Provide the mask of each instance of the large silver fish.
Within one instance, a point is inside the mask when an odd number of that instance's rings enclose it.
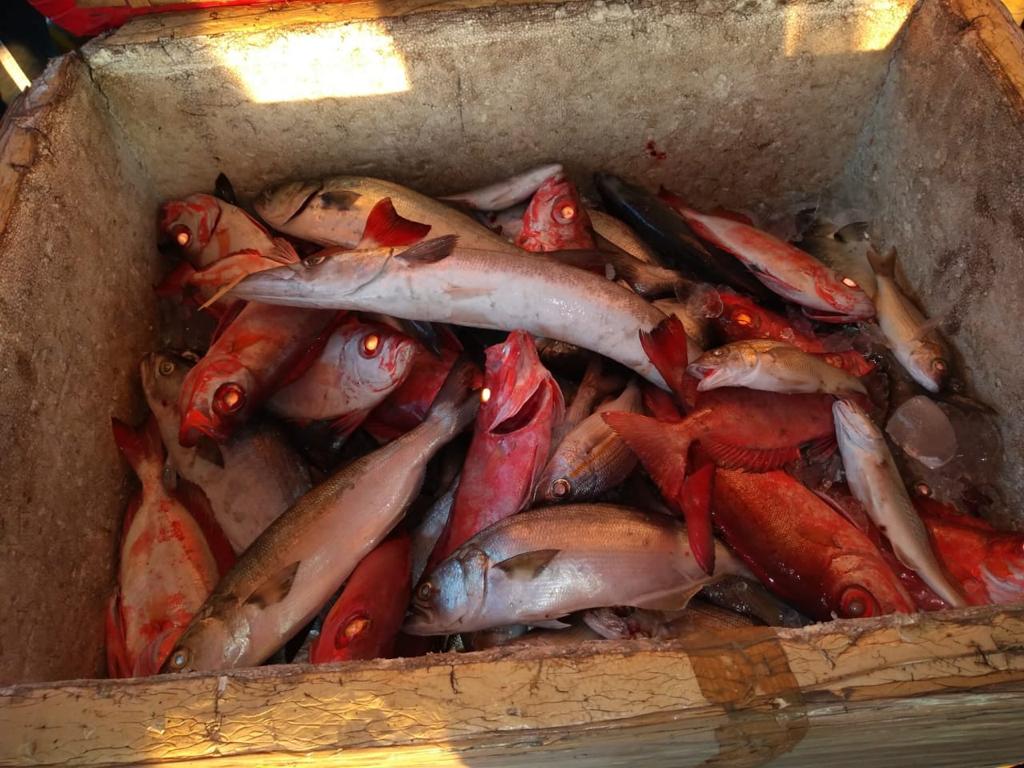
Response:
[[[929,587],[951,606],[961,607],[968,603],[947,576],[934,553],[927,530],[913,506],[884,437],[867,413],[855,403],[839,400],[832,406],[838,443],[850,489],[874,522],[888,539],[901,563],[917,572]]]
[[[276,230],[326,246],[339,246],[347,249],[410,244],[428,236],[458,235],[464,246],[508,252],[521,253],[516,247],[469,216],[439,201],[396,183],[368,177],[339,176],[318,180],[289,182],[266,190],[256,199],[254,206],[262,218]]]
[[[293,267],[269,270],[249,276],[231,291],[236,297],[274,304],[384,312],[395,317],[499,330],[521,329],[538,336],[559,340],[594,351],[625,365],[661,387],[665,383],[641,347],[639,332],[652,330],[666,316],[641,297],[599,275],[559,263],[543,254],[501,253],[464,247],[450,236],[423,242],[404,250],[383,249],[338,253],[326,250]]]
[[[698,391],[705,391],[721,387],[744,387],[758,390],[792,394],[809,393],[845,394],[854,393],[867,394],[864,385],[855,377],[815,356],[786,343],[769,340],[744,340],[730,343],[706,352],[688,366],[687,372],[700,380]]]
[[[513,624],[549,622],[576,611],[608,606],[629,606],[679,611],[703,585],[729,574],[749,575],[747,569],[721,544],[716,544],[716,572],[709,577],[696,561],[690,549],[685,527],[673,518],[614,505],[591,504],[540,508],[505,518],[473,537],[442,563],[418,587],[404,632],[425,635],[472,631]]]
[[[487,186],[442,197],[438,199],[459,204],[474,210],[493,212],[501,211],[528,200],[549,178],[562,173],[563,167],[559,164],[548,164],[535,167]]]
[[[283,512],[311,487],[307,468],[280,430],[265,422],[244,426],[228,442],[218,445],[209,440],[202,441],[199,447],[183,447],[178,440],[180,419],[179,396],[185,377],[192,365],[189,360],[170,352],[155,352],[144,357],[140,365],[141,380],[146,400],[158,423],[171,466],[178,475],[201,488],[209,501],[213,514],[236,553],[241,553]]]
[[[549,503],[591,500],[623,482],[636,466],[636,455],[605,421],[600,414],[611,411],[638,413],[643,409],[640,389],[633,380],[619,397],[601,406],[581,422],[560,441],[542,472],[536,488],[536,498]]]
[[[473,365],[457,362],[423,423],[387,445],[347,465],[302,497],[258,538],[223,579],[194,618],[165,663],[164,672],[216,670],[260,664],[285,643],[313,617],[358,564],[394,528],[420,490],[429,459],[474,419],[480,398],[471,389],[478,373]]]
[[[932,393],[939,392],[950,370],[948,353],[940,337],[933,327],[934,323],[926,319],[913,303],[900,291],[895,280],[895,251],[891,250],[885,257],[871,258],[876,269],[877,291],[875,298],[878,325],[898,361],[916,382]]]

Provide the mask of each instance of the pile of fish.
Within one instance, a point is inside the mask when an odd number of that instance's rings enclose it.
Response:
[[[114,439],[142,485],[125,514],[115,589],[107,614],[109,669],[114,676],[222,669],[273,662],[364,659],[514,644],[557,644],[597,638],[670,637],[755,623],[785,625],[1018,600],[1024,593],[1024,534],[998,530],[978,515],[999,502],[993,479],[1002,453],[991,410],[963,395],[948,347],[895,281],[892,255],[881,257],[862,222],[830,220],[820,209],[785,218],[792,242],[774,224],[722,209],[702,213],[668,190],[654,194],[607,173],[594,177],[597,200],[585,200],[560,166],[549,164],[476,191],[435,199],[389,181],[351,176],[273,186],[243,208],[222,176],[215,195],[197,193],[161,207],[161,247],[177,261],[159,288],[171,349],[151,353],[139,365],[150,416],[138,429],[114,420]]]

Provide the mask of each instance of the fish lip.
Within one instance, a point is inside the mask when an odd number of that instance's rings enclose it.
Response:
[[[710,363],[705,363],[695,362],[687,366],[687,373],[691,376],[699,380],[698,387],[698,391],[704,391],[711,388],[721,379],[724,374],[724,370]]]

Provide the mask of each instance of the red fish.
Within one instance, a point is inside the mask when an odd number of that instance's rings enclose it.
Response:
[[[526,508],[532,500],[534,487],[550,455],[552,434],[564,415],[564,402],[560,387],[541,362],[531,336],[523,331],[512,331],[505,343],[487,348],[482,400],[449,521],[434,550],[427,571],[484,528]]]
[[[875,313],[874,304],[852,279],[838,274],[809,254],[736,218],[702,214],[690,208],[678,195],[663,189],[659,195],[680,214],[701,238],[736,257],[767,287],[778,295],[803,307],[808,316],[824,321],[837,322],[872,318]]]
[[[595,244],[590,219],[574,184],[560,173],[547,179],[537,190],[523,216],[523,226],[515,241],[516,245],[530,252],[544,252],[572,250],[595,249]]]
[[[786,342],[805,352],[821,356],[828,363],[844,370],[856,377],[864,376],[874,369],[874,365],[853,349],[840,352],[829,351],[821,339],[809,332],[797,328],[784,317],[760,306],[750,299],[732,292],[720,291],[719,295],[723,306],[721,315],[711,320],[728,341],[769,340]]]
[[[372,411],[362,427],[380,442],[387,442],[405,433],[420,424],[463,348],[451,335],[442,338],[440,355],[435,355],[423,347],[419,347],[410,365],[411,373],[400,386]]]
[[[163,235],[168,238],[195,269],[201,270],[234,253],[251,249],[264,254],[269,253],[275,245],[275,240],[265,228],[243,210],[211,195],[203,194],[194,194],[179,200],[168,201],[161,207],[160,228]]]
[[[155,674],[195,613],[215,586],[221,570],[202,527],[181,495],[167,491],[162,481],[165,455],[156,421],[151,419],[138,431],[115,419],[113,425],[115,441],[141,482],[142,488],[126,510],[116,591],[111,599],[107,616],[108,666],[111,676],[137,676]],[[225,570],[230,564],[230,548],[221,534],[219,545],[227,548],[227,558],[222,565]]]
[[[911,599],[876,547],[866,535],[790,475],[779,471],[757,474],[720,469],[716,473],[713,494],[713,518],[725,540],[769,589],[810,617],[821,620],[875,616],[896,612],[910,613],[914,610]]]
[[[330,335],[320,354],[299,378],[277,391],[267,403],[269,409],[278,415],[300,422],[331,420],[338,432],[348,434],[362,423],[367,414],[405,381],[411,370],[418,346],[412,339],[388,326],[350,316]]]
[[[411,553],[409,536],[404,534],[381,543],[357,565],[348,579],[343,591],[327,615],[321,633],[310,648],[310,661],[314,663],[393,657],[396,637],[401,627],[410,598],[411,586]]]
[[[929,531],[934,546],[945,567],[961,586],[969,602],[975,605],[1012,603],[1024,599],[1024,533],[997,530],[983,520],[961,514],[952,506],[930,498],[920,497],[914,499],[915,507]]]
[[[249,303],[215,341],[206,354],[188,373],[183,384],[179,402],[182,417],[178,439],[183,446],[195,446],[204,434],[218,442],[225,442],[237,426],[243,423],[272,391],[294,372],[295,364],[306,358],[309,348],[336,316],[336,312]]]

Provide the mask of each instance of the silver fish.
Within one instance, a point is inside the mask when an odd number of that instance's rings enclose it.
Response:
[[[559,164],[549,164],[536,167],[493,184],[476,189],[440,197],[440,200],[457,203],[472,209],[482,211],[500,211],[528,200],[548,179],[563,172],[563,167]]]
[[[875,523],[890,542],[897,557],[905,566],[916,571],[929,587],[951,606],[960,607],[967,604],[960,592],[947,577],[932,548],[927,530],[913,506],[884,437],[879,429],[861,407],[849,401],[839,400],[832,406],[839,448],[850,489]]]
[[[171,352],[156,352],[145,356],[140,364],[140,374],[145,397],[158,423],[171,468],[180,476],[202,489],[210,503],[213,514],[236,553],[241,553],[283,512],[311,487],[309,473],[304,463],[278,429],[267,423],[247,425],[224,444],[217,445],[208,440],[193,448],[182,447],[178,438],[180,419],[179,396],[183,381],[191,366],[190,361]]]
[[[680,610],[701,587],[727,574],[750,574],[724,546],[716,544],[716,573],[710,577],[698,565],[690,549],[685,528],[678,520],[621,506],[590,504],[540,508],[508,517],[482,531],[445,560],[418,586],[404,632],[420,635],[448,634],[522,623],[536,625],[585,609],[616,605]]]
[[[461,475],[456,475],[446,491],[437,499],[424,514],[419,524],[411,535],[411,583],[415,585],[419,582],[437,542],[446,527],[458,488]]]
[[[480,397],[469,389],[477,373],[472,364],[457,362],[423,423],[387,445],[347,465],[302,497],[258,538],[223,579],[194,618],[165,663],[164,672],[226,669],[260,663],[282,646],[312,618],[358,564],[395,527],[422,486],[427,464],[439,449],[474,420]]]
[[[898,361],[916,382],[932,393],[940,392],[950,369],[948,353],[932,322],[927,320],[907,297],[902,294],[895,282],[895,250],[890,250],[886,257],[873,260],[877,272],[877,293],[875,299],[878,326]]]
[[[446,204],[396,183],[368,177],[339,176],[320,180],[290,182],[265,190],[254,203],[256,210],[267,223],[281,232],[326,246],[338,246],[349,249],[385,245],[395,240],[382,241],[381,237],[402,232],[413,238],[419,228],[419,236],[436,237],[451,234],[458,235],[464,246],[508,252],[521,252],[517,248],[467,215]],[[391,209],[385,203],[390,199]],[[414,238],[403,242],[415,242]]]
[[[787,343],[768,340],[745,340],[731,343],[706,352],[687,367],[688,374],[700,379],[697,390],[704,391],[721,387],[744,387],[758,390],[792,394],[817,392],[833,394],[866,393],[865,387],[857,378],[834,366]]]
[[[636,466],[636,456],[625,443],[605,422],[600,414],[613,411],[637,413],[643,409],[640,389],[635,382],[630,382],[619,397],[603,405],[581,422],[561,440],[541,474],[536,489],[536,499],[549,503],[583,501],[592,499],[623,482]]]
[[[599,275],[564,265],[542,254],[507,254],[462,247],[452,236],[422,242],[405,250],[383,249],[341,253],[326,250],[306,260],[303,265],[273,269],[250,275],[231,291],[235,297],[276,304],[385,312],[396,317],[500,330],[521,329],[532,334],[574,344],[613,359],[662,387],[665,383],[641,347],[639,332],[652,330],[666,316],[642,298]]]

